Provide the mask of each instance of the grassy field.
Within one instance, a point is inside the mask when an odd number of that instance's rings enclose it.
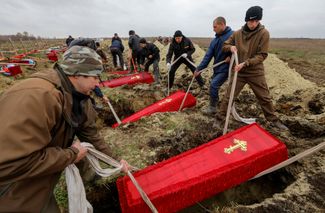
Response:
[[[325,39],[271,39],[270,48],[270,52],[277,54],[280,59],[288,63],[291,68],[295,68],[297,72],[301,74],[305,78],[320,85],[325,85]]]

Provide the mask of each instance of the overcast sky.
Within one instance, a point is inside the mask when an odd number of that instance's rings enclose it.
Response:
[[[258,1],[242,0],[127,0],[0,0],[1,12],[0,26],[2,35],[14,34],[25,31],[36,36],[49,37],[65,37],[70,34],[74,37],[111,37],[116,31],[121,36],[127,36],[130,29],[134,29],[139,36],[172,36],[177,29],[182,30],[183,34],[190,37],[212,37],[214,34],[212,30],[212,20],[218,16],[224,16],[229,26],[235,30],[240,28],[244,23],[245,11],[252,6],[259,5],[264,9],[262,22],[270,32],[271,37],[292,37],[325,38],[325,0],[264,0]]]

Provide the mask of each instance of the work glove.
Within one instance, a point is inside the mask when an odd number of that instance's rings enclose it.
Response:
[[[187,53],[183,53],[181,56],[184,58],[187,58],[188,54],[187,56]]]
[[[198,70],[195,70],[194,75],[196,77],[200,75],[202,73]]]
[[[169,70],[171,67],[171,63],[167,63],[167,69]]]

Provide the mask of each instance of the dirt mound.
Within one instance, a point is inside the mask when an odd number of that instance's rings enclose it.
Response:
[[[271,92],[272,96],[277,99],[282,95],[288,95],[292,94],[297,90],[304,90],[317,87],[315,86],[317,85],[305,79],[298,73],[293,69],[289,68],[288,64],[280,60],[277,56],[273,54],[269,54],[268,58],[264,62],[267,82]]]

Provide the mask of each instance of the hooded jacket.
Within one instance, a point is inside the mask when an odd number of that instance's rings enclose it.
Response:
[[[214,39],[212,40],[208,49],[202,61],[198,67],[197,66],[197,70],[201,70],[207,67],[211,60],[213,56],[214,58],[214,62],[213,64],[223,61],[231,54],[223,52],[222,49],[224,42],[231,36],[233,32],[231,28],[227,26],[223,32],[220,35],[216,34]],[[229,67],[229,63],[224,63],[214,68],[214,72],[228,72]]]
[[[174,53],[174,59],[175,60],[179,57],[184,53],[187,53],[189,59],[192,61],[192,59],[191,55],[195,52],[195,48],[193,44],[190,39],[184,36],[183,35],[182,41],[179,43],[176,42],[175,37],[173,39],[169,47],[168,52],[166,56],[166,61],[167,63],[171,63],[171,60]]]
[[[238,74],[238,76],[246,77],[247,76],[257,76],[264,75],[264,68],[263,61],[268,57],[269,40],[270,36],[268,32],[263,25],[259,24],[252,32],[246,25],[239,30],[233,33],[233,35],[225,42],[223,47],[223,51],[230,52],[231,46],[236,45],[238,52],[238,57],[239,63],[245,62],[245,66],[243,68]]]
[[[81,141],[91,142],[98,150],[110,155],[111,152],[98,132],[95,123],[96,114],[89,99],[85,99],[80,102],[81,110],[81,118],[79,123],[74,121],[72,112],[73,102],[71,83],[62,71],[50,69],[45,72],[35,74],[30,78],[22,81],[16,84],[0,96],[0,118],[2,122],[0,130],[0,145],[1,149],[0,160],[0,212],[52,212],[53,196],[53,190],[59,178],[61,173],[66,167],[74,162],[77,156],[78,149],[71,147],[75,134]]]

